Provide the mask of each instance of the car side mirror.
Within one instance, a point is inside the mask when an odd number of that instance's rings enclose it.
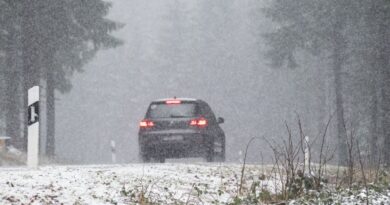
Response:
[[[224,118],[220,117],[219,116],[217,120],[218,124],[220,124],[224,123]]]

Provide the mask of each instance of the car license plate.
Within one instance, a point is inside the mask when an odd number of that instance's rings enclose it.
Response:
[[[175,135],[171,136],[167,136],[162,139],[165,141],[178,141],[183,140],[183,136],[179,135]]]

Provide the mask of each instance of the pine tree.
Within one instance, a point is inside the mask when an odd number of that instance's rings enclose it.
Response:
[[[54,25],[63,25],[52,29],[55,35],[51,35],[54,46],[56,42],[60,42],[56,47],[57,55],[53,56],[53,67],[58,69],[48,70],[47,75],[47,119],[48,123],[47,132],[48,138],[47,148],[48,154],[53,155],[54,153],[55,102],[54,90],[56,89],[62,92],[69,91],[70,87],[69,79],[74,71],[81,71],[84,64],[91,60],[98,50],[108,48],[119,46],[122,42],[109,34],[121,26],[121,25],[105,18],[108,13],[111,4],[101,1],[94,0],[82,1],[75,0],[67,4],[55,4],[52,9],[52,13],[61,14],[56,19],[63,21],[63,24],[58,24],[58,22],[53,22]]]
[[[386,1],[377,1],[373,0],[367,1],[356,1],[355,14],[351,20],[354,27],[353,32],[351,32],[351,44],[353,47],[353,52],[354,60],[361,69],[359,73],[359,78],[363,85],[359,87],[361,89],[354,92],[356,96],[367,96],[369,100],[367,108],[363,115],[369,116],[369,124],[367,125],[369,132],[366,140],[368,144],[371,162],[376,163],[379,158],[384,158],[381,152],[382,146],[378,146],[386,141],[384,124],[386,120],[385,115],[386,111],[386,107],[384,102],[383,93],[387,86],[385,80],[383,71],[389,67],[386,57],[386,44],[389,40],[388,35],[389,32],[387,28],[389,23],[389,9],[386,5]],[[386,156],[386,147],[384,150]]]
[[[21,96],[21,83],[22,79],[21,72],[21,58],[19,54],[21,50],[21,36],[20,21],[21,3],[17,1],[6,0],[1,2],[1,17],[3,21],[0,24],[4,26],[3,31],[5,31],[4,40],[0,45],[4,45],[4,51],[6,59],[4,68],[1,74],[4,80],[5,85],[3,104],[4,102],[5,118],[5,135],[11,137],[11,143],[19,149],[24,149],[23,136],[22,132],[23,128],[22,123],[24,123],[23,119],[21,115],[23,107]]]
[[[25,80],[24,93],[30,87],[34,85],[40,84],[45,87],[47,112],[46,143],[45,149],[48,156],[53,156],[55,152],[54,142],[55,110],[55,89],[65,93],[71,89],[70,78],[75,71],[81,71],[83,65],[91,59],[99,49],[115,47],[121,44],[119,40],[110,35],[110,32],[120,27],[120,25],[105,18],[111,4],[98,0],[67,1],[55,2],[48,0],[36,0],[32,2],[25,2],[23,6],[23,61],[24,59],[23,73]]]
[[[343,65],[347,59],[347,37],[345,34],[347,27],[346,19],[350,13],[348,1],[338,2],[340,1],[320,1],[322,0],[312,1],[301,0],[299,1],[275,1],[270,7],[265,10],[267,16],[279,24],[277,31],[264,35],[269,44],[270,48],[267,55],[271,60],[273,66],[278,67],[286,66],[290,68],[296,67],[297,63],[294,56],[298,50],[305,50],[310,52],[314,55],[321,53],[330,54],[331,66],[333,71],[336,108],[336,119],[338,139],[339,164],[345,164],[347,160],[346,138],[346,134],[344,114],[343,84],[342,73]]]
[[[344,114],[348,112],[350,120],[356,116],[361,119],[367,119],[365,115],[370,116],[370,125],[360,123],[356,126],[366,126],[371,131],[366,135],[373,159],[378,157],[378,139],[384,138],[384,159],[389,159],[390,154],[387,150],[390,145],[389,135],[390,136],[388,115],[389,111],[389,97],[388,91],[389,83],[389,62],[386,58],[389,54],[389,7],[385,0],[381,1],[323,1],[319,0],[313,1],[301,0],[292,2],[284,1],[275,1],[265,11],[270,18],[280,25],[275,32],[264,35],[270,46],[268,56],[275,67],[286,66],[292,68],[296,66],[295,55],[301,51],[309,51],[315,55],[330,56],[334,79],[336,106],[336,115],[340,164],[345,164],[347,154],[345,145],[346,129],[356,129],[347,127]]]
[[[379,109],[380,107],[379,118],[380,126],[381,130],[377,132],[381,133],[384,141],[384,145],[383,149],[385,162],[387,166],[390,166],[390,64],[389,60],[390,52],[390,3],[389,1],[372,1],[372,5],[370,13],[372,17],[373,28],[371,33],[377,41],[374,45],[374,51],[372,54],[374,58],[374,67],[378,75],[378,81],[379,83],[377,87],[380,91],[380,98]]]

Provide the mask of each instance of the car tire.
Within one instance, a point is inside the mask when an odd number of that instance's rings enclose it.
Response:
[[[212,161],[217,162],[225,162],[225,139],[224,137],[220,139],[221,143],[220,144],[221,148],[220,146],[221,150],[219,152],[215,152],[214,155],[214,160]]]
[[[215,162],[225,162],[225,152],[224,151],[220,153],[216,153],[214,159]]]
[[[222,146],[222,150],[219,156],[220,162],[225,162],[226,158],[225,159],[226,153],[226,144],[225,139],[223,139]]]
[[[208,162],[214,162],[215,154],[214,149],[214,147],[213,143],[211,144],[206,148],[205,155],[205,160]]]

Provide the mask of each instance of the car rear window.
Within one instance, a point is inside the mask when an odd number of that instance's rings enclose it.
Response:
[[[197,112],[197,104],[192,102],[183,102],[179,104],[154,103],[152,103],[149,108],[147,115],[148,118],[175,118],[188,117],[192,117],[196,116]]]

